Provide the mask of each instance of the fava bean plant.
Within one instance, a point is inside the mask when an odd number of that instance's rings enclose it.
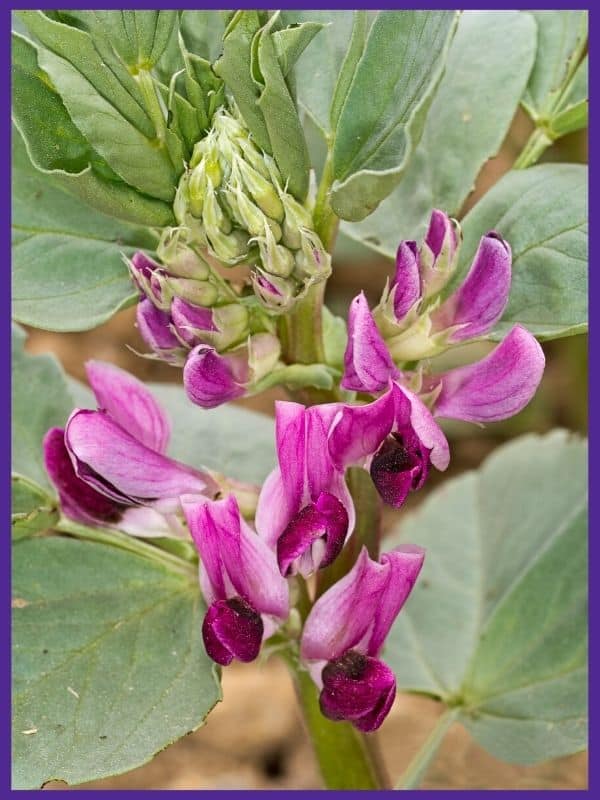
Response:
[[[145,349],[139,356],[171,364],[173,383],[150,386],[100,357],[85,363],[89,388],[68,377],[53,357],[25,352],[26,330],[16,323],[13,335],[13,781],[16,788],[38,788],[53,778],[74,784],[126,772],[203,723],[221,697],[220,676],[232,663],[278,658],[286,662],[326,789],[414,788],[419,786],[448,728],[459,723],[496,758],[527,765],[586,748],[586,442],[564,431],[524,436],[499,448],[475,471],[444,481],[418,506],[414,497],[451,464],[457,420],[484,427],[522,412],[545,377],[544,341],[586,331],[587,167],[552,159],[554,141],[587,125],[587,14],[580,11],[28,11],[15,14],[13,39],[13,316],[18,324],[66,333],[92,329],[133,304]],[[445,708],[424,747],[394,775],[383,774],[376,739],[401,691],[429,696]],[[359,291],[343,313],[324,304],[328,281],[341,259],[335,242],[347,248],[352,240],[388,259],[376,297]],[[469,197],[483,166],[499,151],[517,110],[532,132],[522,152],[473,204]],[[233,402],[279,386],[272,419]],[[380,514],[386,505],[394,521],[383,537]]]

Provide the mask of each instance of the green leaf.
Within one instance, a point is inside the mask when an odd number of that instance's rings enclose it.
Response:
[[[379,14],[371,27],[363,54],[359,61],[339,117],[333,149],[333,172],[335,180],[332,188],[331,203],[334,210],[342,219],[359,220],[370,214],[398,183],[420,138],[428,109],[442,73],[457,16],[452,12],[406,11],[384,11]]]
[[[38,66],[36,49],[30,41],[19,35],[12,33],[12,96],[13,118],[22,136],[29,143],[29,151],[36,166],[48,170],[60,169],[68,172],[79,173],[88,167],[93,152],[86,140],[71,120],[60,97],[52,88],[46,75]]]
[[[149,138],[155,135],[154,127],[144,108],[143,96],[135,80],[119,59],[113,59],[108,63],[104,62],[94,46],[93,40],[87,32],[55,20],[51,19],[41,11],[20,11],[18,16],[32,34],[50,51],[68,62],[94,89],[91,94],[98,94],[108,102],[135,128]],[[61,94],[60,85],[54,84]],[[77,12],[82,15],[88,12]]]
[[[496,758],[526,764],[575,752],[586,747],[586,567],[587,449],[585,443],[562,430],[543,437],[527,435],[497,450],[480,469],[448,482],[403,522],[395,542],[416,542],[427,550],[424,568],[411,597],[389,636],[385,658],[396,671],[401,689],[433,695],[459,710],[459,720]]]
[[[297,89],[299,103],[308,112],[323,134],[328,134],[330,129],[330,110],[338,77],[345,59],[350,59],[349,51],[356,53],[350,44],[353,33],[353,14],[348,11],[282,11],[281,19],[287,25],[315,22],[324,26],[320,34],[299,58],[296,69],[297,74],[300,78]],[[361,18],[366,12],[354,12],[356,17]]]
[[[276,34],[271,32],[276,17],[272,17],[270,22],[257,35],[256,53],[260,77],[261,91],[256,103],[263,115],[269,136],[273,156],[290,193],[300,200],[305,199],[308,189],[310,164],[308,150],[298,112],[285,79],[273,38]],[[319,27],[309,29],[310,38],[318,32]]]
[[[135,293],[122,258],[122,253],[130,254],[139,247],[154,249],[155,239],[149,231],[120,222],[91,210],[68,193],[70,178],[45,175],[37,171],[30,163],[21,138],[17,133],[13,138],[13,277],[12,290],[13,316],[19,322],[51,330],[67,331],[84,330],[97,326],[134,300]]]
[[[26,336],[25,331],[13,324],[12,337],[12,467],[14,472],[32,480],[41,487],[50,487],[43,463],[42,448],[42,439],[49,428],[56,426],[63,426],[73,407],[72,400],[66,384],[63,371],[56,359],[48,355],[33,356],[26,354],[23,348]]]
[[[173,200],[178,175],[164,143],[157,137],[154,126],[143,109],[144,97],[142,90],[117,58],[107,63],[109,55],[103,50],[101,59],[88,33],[52,20],[39,12],[22,12],[21,16],[34,34],[50,49],[38,49],[38,64],[48,74],[66,107],[72,120],[88,141],[122,179],[142,192],[165,201]],[[113,70],[122,67],[117,78]]]
[[[58,521],[59,515],[56,500],[44,489],[24,476],[13,473],[11,480],[11,528],[13,541],[17,541],[28,536],[51,529]]]
[[[570,82],[586,47],[588,22],[587,11],[535,11],[531,12],[536,22],[538,30],[538,42],[536,58],[523,99],[523,105],[534,120],[551,118],[560,105],[563,92]]]
[[[448,55],[446,69],[430,108],[420,143],[399,185],[365,221],[341,226],[345,233],[392,257],[402,239],[419,239],[424,235],[432,208],[440,208],[454,216],[458,215],[483,165],[498,152],[507,133],[525,86],[535,53],[536,31],[531,15],[510,11],[463,12]],[[505,44],[511,42],[509,55]]]
[[[212,62],[217,59],[221,52],[223,35],[225,31],[226,23],[225,15],[229,12],[217,11],[184,10],[181,14],[179,25],[182,36],[189,51]]]
[[[84,12],[88,26],[94,37],[102,36],[128,67],[149,70],[156,65],[166,48],[177,20],[177,12],[166,10],[130,11],[90,11]]]
[[[570,84],[565,91],[561,99],[560,110],[556,112],[548,124],[549,132],[554,139],[588,126],[588,57],[586,56],[581,62]]]
[[[214,665],[205,654],[201,638],[201,627],[204,610],[196,582],[170,571],[169,567],[112,546],[66,538],[48,537],[24,540],[15,546],[13,560],[13,788],[38,788],[47,780],[58,779],[75,784],[128,771],[150,760],[153,755],[177,739],[200,726],[221,696]]]
[[[253,79],[250,70],[252,41],[261,24],[258,11],[237,11],[224,32],[222,55],[214,65],[215,73],[221,77],[232,94],[246,124],[251,132],[257,145],[268,153],[272,154],[268,130],[262,113],[256,105],[261,91]]]
[[[511,294],[508,305],[499,324],[494,331],[493,338],[499,338],[515,323],[521,323],[539,338],[548,339],[584,332],[587,328],[587,169],[584,165],[566,164],[548,164],[507,173],[463,219],[464,242],[460,254],[458,276],[464,275],[470,264],[482,235],[491,228],[497,230],[511,245],[513,257]]]

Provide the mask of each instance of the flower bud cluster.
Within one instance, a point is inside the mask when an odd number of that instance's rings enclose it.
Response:
[[[174,204],[174,212],[178,223],[186,231],[191,245],[206,252],[226,267],[243,263],[251,266],[251,281],[256,297],[263,306],[275,313],[286,312],[311,284],[326,279],[331,271],[331,259],[313,229],[310,211],[286,190],[275,161],[256,146],[242,120],[223,107],[214,115],[212,128],[206,136],[196,144],[188,168],[181,177]]]

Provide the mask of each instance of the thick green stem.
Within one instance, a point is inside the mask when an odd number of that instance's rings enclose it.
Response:
[[[381,502],[369,473],[361,468],[350,468],[347,473],[347,483],[353,500],[356,513],[356,522],[353,534],[336,560],[328,567],[319,571],[317,579],[317,597],[322,594],[348,572],[355,562],[359,552],[363,545],[367,547],[370,557],[377,561],[379,555],[379,551],[381,528]]]
[[[197,580],[197,569],[194,565],[167,551],[152,545],[140,539],[119,532],[93,528],[79,524],[63,517],[54,527],[56,531],[69,534],[78,538],[99,542],[123,549],[149,559],[165,566],[170,570],[181,574],[193,580]]]
[[[292,670],[298,697],[304,719],[326,788],[343,790],[360,789],[376,789],[385,788],[376,758],[374,758],[365,736],[347,722],[333,722],[324,717],[319,708],[319,692],[308,672],[293,664],[290,659],[286,659]]]
[[[329,200],[329,195],[333,179],[333,170],[331,150],[329,150],[318,191],[313,214],[313,219],[316,233],[318,234],[325,248],[332,253],[339,223],[339,219],[331,207]]]
[[[441,744],[446,734],[458,716],[460,708],[452,708],[446,710],[439,718],[435,727],[421,749],[413,759],[404,773],[396,787],[398,789],[414,789],[419,787]]]
[[[536,127],[532,133],[523,149],[513,165],[513,169],[524,169],[535,164],[543,153],[553,142],[552,140],[541,127]]]

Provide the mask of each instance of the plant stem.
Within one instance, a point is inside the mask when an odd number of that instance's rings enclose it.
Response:
[[[319,692],[308,672],[294,664],[290,658],[286,658],[287,664],[291,667],[298,697],[304,719],[326,788],[343,790],[360,789],[379,789],[384,787],[377,760],[373,755],[364,735],[347,722],[333,722],[324,717],[319,708]]]
[[[456,707],[446,710],[439,718],[433,730],[422,747],[410,763],[396,787],[398,789],[413,789],[418,788],[434,758],[446,734],[458,716],[460,709]]]
[[[170,570],[186,576],[193,581],[197,580],[197,569],[190,563],[167,551],[154,546],[142,540],[120,532],[93,528],[74,522],[63,517],[54,527],[56,531],[74,536],[78,538],[104,543],[136,554],[161,564]]]
[[[337,232],[339,221],[329,202],[329,195],[333,179],[332,151],[328,149],[328,154],[326,159],[320,184],[318,189],[313,216],[313,220],[316,233],[318,234],[326,250],[332,252]]]
[[[541,127],[536,127],[532,133],[520,154],[513,165],[513,169],[524,169],[536,163],[542,154],[553,142],[552,140]]]
[[[347,471],[347,481],[356,512],[356,522],[353,534],[336,560],[330,566],[317,572],[317,597],[322,594],[348,572],[354,564],[363,545],[367,547],[370,557],[378,561],[381,530],[381,501],[368,472],[362,468],[352,467]]]

